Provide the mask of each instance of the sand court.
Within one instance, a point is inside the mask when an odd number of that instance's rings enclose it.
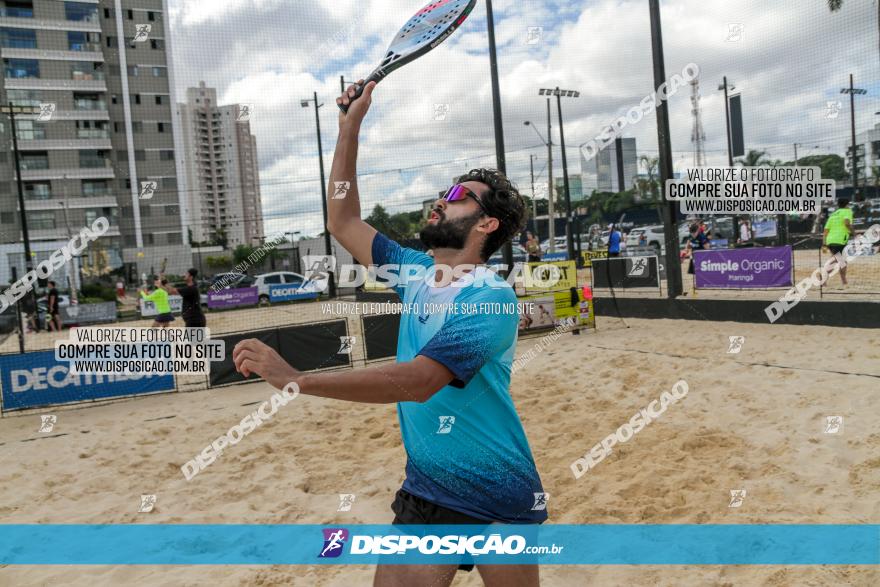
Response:
[[[619,320],[600,317],[598,332],[562,336],[539,352],[513,375],[511,393],[524,424],[548,498],[549,524],[763,524],[880,524],[880,424],[875,417],[880,377],[880,333],[871,330],[662,320]],[[300,395],[188,482],[179,467],[275,393],[266,383],[256,383],[190,393],[172,393],[70,409],[33,412],[0,419],[0,516],[4,523],[390,524],[392,496],[402,481],[405,459],[394,407],[338,402]],[[41,585],[61,582],[72,585],[358,585],[371,583],[373,568],[368,566],[262,567],[10,567],[0,568],[0,585]],[[876,568],[856,566],[750,567],[703,567],[541,566],[543,584],[772,585],[875,585],[880,577]],[[681,378],[688,382],[689,393],[577,480],[569,465]],[[58,418],[52,433],[38,433],[42,413],[54,413]],[[152,513],[138,513],[142,494],[157,495]],[[478,575],[459,573],[453,585],[481,585]],[[538,343],[541,335],[519,339],[517,357]],[[339,512],[340,493],[356,495],[351,511]],[[838,433],[825,433],[827,416],[843,418]],[[729,354],[729,336],[745,336],[740,353]],[[730,507],[731,490],[746,490],[740,507]]]

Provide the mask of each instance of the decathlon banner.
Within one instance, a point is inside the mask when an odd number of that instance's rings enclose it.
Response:
[[[56,361],[54,350],[30,353],[0,356],[0,385],[2,389],[3,411],[72,403],[76,402],[174,390],[175,386],[173,374],[153,375],[103,375],[69,374],[69,363]]]
[[[319,293],[310,288],[305,288],[301,285],[290,284],[288,285],[283,284],[279,285],[274,285],[269,288],[269,298],[271,303],[307,299],[318,299]]]
[[[694,251],[695,284],[697,288],[743,289],[756,288],[791,287],[793,283],[793,252],[790,246],[782,247],[762,247],[712,251]]]
[[[30,525],[0,525],[0,565],[183,565],[210,564],[215,565],[428,564],[730,565],[880,565],[880,525],[541,525],[361,525],[173,525],[169,524],[75,525],[34,524]]]

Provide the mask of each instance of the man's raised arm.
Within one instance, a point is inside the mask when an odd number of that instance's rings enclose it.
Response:
[[[330,175],[328,195],[328,231],[363,265],[372,265],[372,244],[377,231],[362,220],[357,183],[357,172],[356,167],[358,148],[358,140],[361,124],[371,104],[371,96],[376,84],[372,81],[365,89],[361,97],[353,103],[346,114],[339,111],[339,135]],[[350,95],[354,93],[352,86],[337,99],[336,103],[350,104]]]

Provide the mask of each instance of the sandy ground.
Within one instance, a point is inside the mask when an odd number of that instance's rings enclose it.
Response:
[[[549,499],[550,523],[880,523],[880,422],[876,419],[880,371],[880,332],[857,329],[658,320],[600,319],[598,332],[563,336],[514,375],[510,390],[524,423]],[[368,406],[301,396],[188,483],[178,467],[254,408],[245,405],[267,399],[272,390],[264,383],[215,390],[164,395],[60,411],[54,432],[40,435],[38,413],[0,419],[0,519],[4,523],[390,523],[390,503],[402,480],[405,459],[393,406]],[[372,567],[217,567],[27,567],[0,567],[0,585],[55,585],[210,586],[257,585],[349,586],[371,584]],[[545,566],[542,570],[543,585],[785,586],[880,585],[880,569],[875,567]],[[680,379],[688,381],[690,394],[578,481],[568,465]],[[843,433],[832,435],[822,433],[826,415],[844,416]],[[339,492],[357,494],[352,512],[337,512]],[[152,514],[136,513],[143,493],[158,495]],[[728,508],[730,489],[748,490],[741,509]],[[454,586],[481,585],[476,572],[458,574]],[[728,354],[728,336],[746,336],[741,354]],[[517,355],[529,351],[540,338],[521,338]]]

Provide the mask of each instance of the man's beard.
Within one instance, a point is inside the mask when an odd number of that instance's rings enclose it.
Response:
[[[447,220],[442,210],[435,209],[434,211],[439,217],[435,224],[428,223],[422,229],[419,234],[421,242],[429,249],[453,249],[460,250],[464,248],[469,233],[479,220],[481,213],[476,213],[471,216],[453,220]]]

